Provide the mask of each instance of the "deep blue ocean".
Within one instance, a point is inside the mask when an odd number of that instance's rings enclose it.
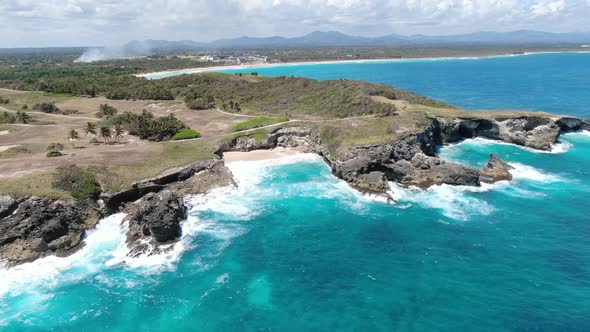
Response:
[[[439,149],[443,158],[480,167],[492,152],[511,163],[515,180],[476,188],[439,186],[423,191],[391,186],[398,203],[391,205],[360,195],[336,178],[318,156],[303,154],[270,161],[229,163],[240,188],[216,190],[209,195],[189,198],[190,218],[184,223],[182,240],[166,255],[127,259],[123,215],[107,217],[89,234],[84,248],[69,258],[50,257],[14,268],[0,270],[0,331],[475,331],[590,331],[590,132],[565,134],[550,154],[481,139],[469,140]],[[476,109],[531,109],[590,117],[590,54],[549,54],[514,57],[356,64],[288,66],[256,69],[262,75],[296,75],[321,79],[350,78],[395,85],[461,106]]]

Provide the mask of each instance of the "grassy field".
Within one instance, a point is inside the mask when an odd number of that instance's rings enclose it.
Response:
[[[289,121],[289,119],[285,117],[274,118],[262,117],[258,117],[260,118],[255,118],[238,124],[232,127],[232,131],[235,132],[247,130],[267,126],[283,122]]]
[[[66,94],[55,94],[39,92],[25,92],[23,93],[17,93],[7,94],[2,97],[5,99],[9,99],[9,103],[4,105],[0,105],[7,109],[16,111],[23,110],[23,106],[27,105],[27,111],[33,111],[33,107],[35,104],[46,103],[57,103],[73,98],[73,96]]]
[[[29,196],[43,196],[57,198],[62,198],[66,199],[71,198],[71,195],[65,191],[57,189],[53,186],[55,172],[52,171],[48,172],[41,172],[30,174],[21,177],[4,179],[0,179],[0,194],[6,194],[14,197]]]

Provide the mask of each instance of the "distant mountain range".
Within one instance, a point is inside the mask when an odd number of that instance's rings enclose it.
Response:
[[[435,36],[417,35],[407,36],[392,34],[379,37],[371,37],[353,36],[334,31],[323,32],[316,31],[301,37],[288,38],[279,36],[265,37],[244,37],[229,39],[222,39],[210,42],[197,42],[189,40],[176,41],[158,40],[132,41],[125,46],[131,49],[235,49],[256,48],[279,48],[350,47],[422,45],[500,44],[537,44],[576,43],[585,44],[590,43],[590,32],[562,33],[555,33],[525,30],[508,32],[479,32],[466,34],[442,36]]]

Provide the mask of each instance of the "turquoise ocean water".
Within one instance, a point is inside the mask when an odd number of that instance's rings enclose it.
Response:
[[[223,189],[187,200],[191,210],[181,241],[166,255],[126,259],[125,224],[121,224],[122,215],[110,216],[89,234],[84,248],[69,258],[51,257],[0,272],[0,331],[324,331],[446,331],[469,330],[500,331],[590,331],[590,219],[588,212],[590,189],[590,133],[583,132],[564,135],[552,153],[541,153],[510,145],[477,139],[441,148],[441,156],[458,162],[481,166],[492,152],[512,163],[515,180],[477,188],[438,186],[423,192],[391,185],[398,202],[393,206],[359,195],[333,176],[319,157],[305,154],[272,161],[229,163],[240,185],[238,190]],[[291,74],[322,78],[344,77],[384,82],[415,90],[466,107],[539,109],[581,116],[588,115],[590,76],[588,72],[590,55],[554,54],[474,60],[447,60],[384,64],[355,64],[268,68],[257,70],[262,74]],[[539,68],[529,77],[514,78],[519,88],[509,89],[516,66],[513,61],[553,63]],[[430,76],[450,71],[445,65],[465,70],[443,83]],[[497,79],[478,79],[479,84],[469,84],[458,78],[493,72]],[[423,72],[413,79],[408,73],[400,84],[398,70]],[[538,77],[544,78],[547,84],[536,90]],[[467,86],[469,93],[453,86],[453,82]],[[565,110],[554,98],[564,98]]]

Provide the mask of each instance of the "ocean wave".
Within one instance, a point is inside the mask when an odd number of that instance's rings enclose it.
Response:
[[[502,181],[494,184],[483,184],[479,187],[466,186],[436,185],[424,190],[416,187],[404,188],[393,182],[390,183],[391,193],[398,204],[401,203],[403,208],[407,208],[406,204],[417,204],[422,207],[440,210],[443,215],[449,218],[460,221],[468,221],[474,216],[483,216],[491,214],[496,208],[484,200],[469,194],[486,192],[495,189],[508,186],[508,181]]]
[[[543,171],[534,167],[519,163],[515,162],[509,162],[509,165],[513,167],[513,168],[510,172],[515,180],[527,180],[536,182],[541,183],[548,183],[563,182],[567,180],[557,175]]]
[[[573,145],[569,142],[565,141],[562,141],[552,144],[552,149],[549,151],[539,150],[511,143],[496,140],[480,137],[465,140],[456,144],[459,145],[471,142],[478,143],[482,145],[495,145],[493,144],[512,146],[517,148],[523,150],[533,153],[550,154],[560,154],[565,153],[569,151]]]
[[[391,194],[399,208],[408,208],[408,204],[417,204],[422,207],[440,210],[447,217],[461,221],[467,221],[474,216],[484,216],[493,213],[497,208],[475,195],[493,190],[502,192],[509,196],[522,198],[541,197],[546,195],[541,192],[536,192],[521,188],[516,184],[520,181],[526,181],[541,184],[546,184],[566,181],[566,179],[554,174],[543,171],[534,167],[514,162],[510,163],[513,168],[510,172],[513,176],[513,181],[500,181],[492,184],[484,183],[479,186],[454,186],[445,184],[432,186],[426,190],[414,187],[405,188],[395,183],[390,182]]]

